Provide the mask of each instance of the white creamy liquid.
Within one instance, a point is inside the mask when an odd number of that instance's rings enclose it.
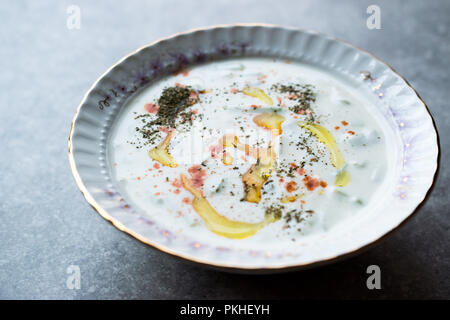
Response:
[[[344,226],[361,215],[379,200],[392,170],[387,155],[396,152],[386,142],[387,128],[375,106],[345,82],[321,70],[299,64],[278,60],[258,58],[247,58],[210,63],[194,67],[188,74],[169,76],[145,89],[124,106],[113,128],[108,147],[110,166],[120,191],[135,209],[150,216],[155,221],[172,232],[190,237],[225,245],[236,245],[243,248],[260,244],[267,248],[276,248],[281,242],[290,243],[322,235],[332,229]],[[253,121],[254,116],[276,109],[285,119],[276,152],[278,167],[289,168],[289,164],[304,161],[304,168],[308,175],[327,182],[326,188],[318,187],[313,192],[306,189],[301,175],[294,173],[294,177],[283,176],[283,183],[275,173],[270,178],[273,182],[264,184],[262,200],[258,203],[239,201],[245,195],[241,177],[256,160],[235,149],[229,150],[234,158],[234,164],[227,166],[219,159],[212,158],[208,148],[226,133],[235,133],[242,142],[255,146],[267,147],[270,136],[269,130],[257,126]],[[156,162],[148,156],[148,151],[159,143],[164,137],[164,132],[152,144],[137,148],[135,144],[142,140],[135,128],[141,124],[135,118],[137,114],[145,113],[144,107],[145,103],[156,103],[164,88],[174,86],[177,82],[197,90],[209,90],[204,94],[199,94],[200,101],[191,107],[199,112],[190,130],[179,130],[171,142],[170,152],[179,164],[177,168],[171,168],[161,165],[159,169],[153,168]],[[182,187],[175,187],[171,184],[183,173],[188,175],[188,168],[203,162],[207,173],[203,188],[204,196],[219,213],[229,219],[248,222],[263,221],[265,209],[272,204],[279,204],[282,197],[300,193],[304,196],[292,203],[283,203],[283,212],[300,209],[314,211],[299,222],[291,221],[289,225],[284,218],[267,226],[251,237],[241,240],[229,239],[215,234],[206,228],[201,218],[184,199],[193,199],[192,195]],[[271,89],[273,84],[312,84],[318,95],[312,107],[317,119],[333,136],[346,162],[346,169],[351,175],[351,182],[346,187],[338,187],[333,184],[338,170],[331,165],[328,149],[314,137],[308,139],[308,143],[314,154],[320,156],[315,163],[310,161],[313,156],[296,145],[307,133],[296,124],[306,116],[294,114],[288,108],[292,103],[286,96]],[[247,86],[263,89],[276,103],[269,107],[256,98],[242,94],[241,90]],[[286,192],[285,183],[295,181],[298,189],[293,193]],[[239,89],[237,93],[230,92],[230,88]],[[262,106],[254,110],[251,105]]]

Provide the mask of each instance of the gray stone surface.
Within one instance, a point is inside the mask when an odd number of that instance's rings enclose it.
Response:
[[[262,1],[242,1],[231,6],[229,1],[74,1],[15,1],[0,3],[0,222],[0,298],[64,299],[225,298],[450,298],[449,211],[450,202],[448,197],[450,137],[449,123],[450,1]],[[386,241],[362,255],[328,267],[282,275],[264,276],[233,275],[209,270],[188,264],[154,250],[117,230],[93,211],[77,189],[69,169],[67,157],[67,140],[71,121],[77,105],[94,80],[121,57],[133,50],[163,36],[195,27],[233,22],[267,22],[313,29],[344,39],[373,53],[389,63],[412,83],[427,103],[436,121],[441,136],[442,156],[440,176],[428,202],[413,219]],[[374,292],[366,289],[366,267],[372,264],[380,265],[382,272],[382,289]],[[382,30],[369,30],[366,26],[366,9],[369,4],[377,4],[381,7]],[[81,30],[66,29],[66,7],[76,3],[81,9]],[[66,287],[66,268],[72,264],[81,266],[81,290],[71,290]]]

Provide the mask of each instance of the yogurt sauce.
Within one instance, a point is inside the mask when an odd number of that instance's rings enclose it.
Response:
[[[389,132],[375,106],[345,82],[321,70],[287,61],[259,58],[247,58],[215,62],[198,66],[177,75],[169,76],[155,83],[138,94],[123,108],[114,125],[108,144],[109,161],[112,173],[122,194],[139,211],[149,216],[165,228],[181,235],[225,245],[236,244],[243,248],[260,244],[267,248],[280,246],[280,242],[290,243],[322,235],[332,229],[349,223],[378,202],[392,169],[387,155],[395,151],[385,140]],[[163,140],[165,133],[158,134],[153,142],[147,144],[137,129],[143,122],[135,116],[147,113],[145,105],[151,103],[156,104],[164,88],[176,86],[187,86],[198,93],[199,101],[189,108],[196,111],[191,125],[178,128],[170,143],[169,152],[179,165],[174,168],[165,166],[150,158],[147,152]],[[281,134],[275,138],[276,165],[277,171],[271,174],[262,189],[261,202],[241,201],[245,196],[242,177],[257,160],[234,147],[219,151],[219,156],[212,157],[211,152],[225,134],[237,136],[240,141],[254,147],[267,148],[272,135],[270,131],[255,124],[254,116],[273,112],[284,117]],[[210,231],[192,205],[193,195],[180,184],[180,173],[188,176],[194,166],[204,172],[203,195],[217,212],[231,220],[255,223],[263,221],[268,207],[281,208],[282,218],[266,226],[250,237],[238,240],[220,236]],[[330,162],[330,151],[318,138],[300,126],[299,121],[317,123],[331,133],[345,161],[345,169],[351,178],[347,185],[340,187],[334,184],[338,170]],[[311,111],[294,113],[292,108],[298,101],[287,92],[279,91],[280,85],[307,85],[311,85],[316,100],[311,103]],[[270,105],[255,97],[243,93],[244,88],[259,88],[270,97],[275,104]],[[232,163],[226,166],[220,157],[225,152],[232,157]]]

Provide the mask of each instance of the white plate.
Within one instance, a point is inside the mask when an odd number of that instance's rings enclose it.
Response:
[[[194,30],[157,41],[136,51],[120,60],[95,82],[83,99],[74,117],[69,139],[69,157],[71,168],[77,184],[91,206],[119,229],[160,250],[188,260],[230,271],[261,272],[273,272],[310,267],[342,258],[358,252],[381,239],[399,226],[416,211],[427,195],[434,181],[438,166],[439,148],[437,133],[431,116],[426,106],[411,86],[389,66],[370,54],[341,41],[313,32],[276,26],[247,24],[243,25],[220,26]],[[181,234],[161,225],[150,216],[135,209],[121,194],[112,176],[108,159],[107,143],[113,123],[127,100],[162,76],[180,67],[219,59],[243,57],[255,56],[285,58],[321,69],[356,85],[372,100],[376,97],[376,103],[387,124],[401,137],[396,145],[399,155],[395,161],[393,183],[385,193],[373,213],[357,219],[344,232],[332,230],[314,242],[299,242],[297,246],[281,247],[277,250],[241,249],[238,244],[228,246],[218,245],[212,242],[204,243],[201,238]]]

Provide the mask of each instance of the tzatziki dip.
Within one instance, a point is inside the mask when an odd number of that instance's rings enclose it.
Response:
[[[278,246],[280,242],[293,243],[307,237],[318,237],[332,229],[349,223],[367,210],[374,202],[378,201],[392,169],[387,155],[394,152],[387,142],[388,132],[374,105],[349,84],[320,69],[281,59],[243,58],[206,63],[183,70],[154,82],[135,96],[123,107],[113,127],[108,146],[110,168],[121,192],[134,207],[173,232],[192,237],[198,237],[218,243],[239,243],[241,247],[261,242],[268,248]]]

